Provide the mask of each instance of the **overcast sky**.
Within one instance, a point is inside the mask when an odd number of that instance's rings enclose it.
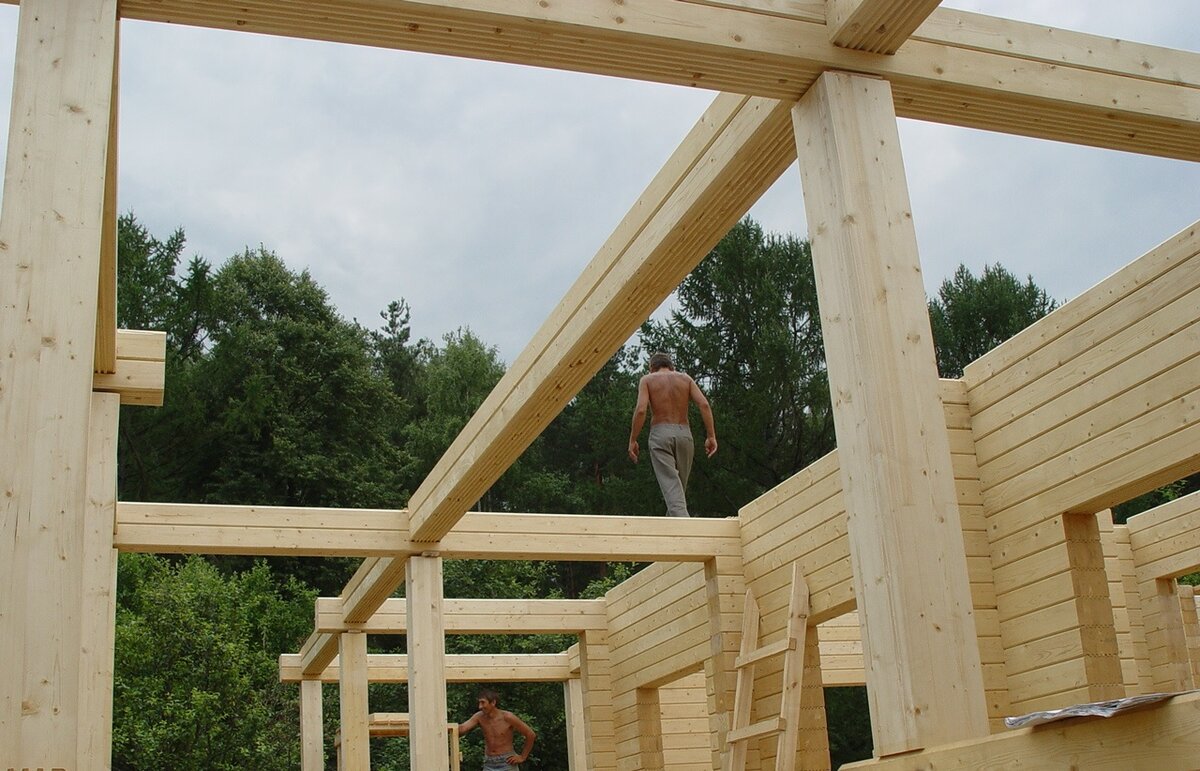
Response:
[[[400,52],[135,22],[122,23],[119,208],[132,212],[158,237],[183,227],[189,250],[215,263],[260,242],[297,270],[308,268],[343,314],[373,328],[389,300],[408,300],[415,336],[435,338],[467,325],[510,364],[714,96],[701,90]],[[1029,274],[1058,300],[1069,299],[1200,217],[1200,165],[902,120],[901,134],[927,291],[932,294],[961,261],[976,271],[997,262],[1022,276]],[[955,0],[944,5],[1142,42],[1200,51],[1200,0]],[[806,235],[798,172],[793,166],[751,212],[768,230]],[[17,6],[0,5],[0,104],[10,101]],[[0,137],[8,134],[8,111],[0,109]]]

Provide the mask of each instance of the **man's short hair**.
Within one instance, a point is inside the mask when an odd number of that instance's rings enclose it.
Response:
[[[652,371],[664,367],[674,370],[673,358],[668,354],[660,351],[655,353],[650,357],[649,366]]]
[[[499,694],[496,690],[489,688],[483,688],[478,691],[477,695],[477,699],[483,699],[499,707],[499,702],[500,698]]]

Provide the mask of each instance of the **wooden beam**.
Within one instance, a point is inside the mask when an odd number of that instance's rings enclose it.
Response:
[[[119,353],[117,322],[117,256],[118,204],[117,200],[118,160],[119,30],[119,24],[114,33],[115,44],[112,78],[104,195],[97,309],[97,317],[94,368],[96,372],[110,374],[116,372]]]
[[[1124,771],[1131,768],[1193,768],[1200,753],[1200,693],[1189,693],[1160,704],[1106,718],[1073,718],[1048,725],[1011,730],[978,740],[945,745],[906,755],[843,765],[844,770],[877,771],[920,771],[945,768],[1086,768],[1090,771]]]
[[[574,677],[563,682],[568,764],[569,771],[587,771],[588,749],[586,743],[584,724],[583,692],[580,678]]]
[[[827,0],[827,24],[831,41],[840,47],[881,54],[893,54],[940,4],[941,0]]]
[[[564,682],[571,677],[566,653],[549,654],[448,654],[445,658],[445,675],[448,682],[464,683],[489,682]],[[403,654],[369,654],[367,658],[368,682],[399,683],[408,682],[409,674],[408,657]],[[279,657],[280,682],[298,682],[315,679],[325,683],[338,683],[340,674],[340,659],[335,656],[332,662],[321,671],[311,675],[303,671],[302,657],[298,654],[284,654]]]
[[[443,573],[441,556],[409,556],[406,572],[407,642],[410,669],[409,704],[411,726],[410,755],[412,768],[442,769],[447,767],[449,760],[445,731],[448,710],[445,671],[445,634],[443,618]]]
[[[300,712],[301,732],[301,771],[324,771],[323,709],[322,704],[322,683],[318,680],[301,680]]]
[[[406,510],[327,509],[120,502],[117,507],[117,546],[121,551],[182,553],[317,556],[373,556],[422,553],[429,545],[409,541]],[[736,517],[722,519],[490,513],[467,513],[456,528],[436,544],[439,553],[449,559],[559,560],[564,561],[700,561],[739,553],[740,543]]]
[[[856,599],[861,612],[875,752],[886,755],[988,734],[981,666],[944,409],[942,405],[891,90],[886,80],[829,71],[794,109],[795,128],[833,401]]]
[[[83,598],[80,656],[79,713],[82,718],[79,733],[78,755],[96,767],[105,767],[111,758],[113,677],[117,578],[117,552],[113,546],[113,525],[117,494],[117,442],[119,418],[119,399],[111,395],[93,394],[88,442],[87,505],[81,553]]]
[[[607,629],[607,619],[604,600],[530,599],[444,599],[443,604],[444,625],[446,633],[467,634],[552,634],[577,633],[587,629]],[[405,634],[407,629],[407,604],[403,598],[388,599],[366,623],[350,625],[344,622],[342,598],[318,598],[316,602],[316,633],[338,633],[351,628],[372,634]]]
[[[1176,499],[1131,517],[1127,523],[1129,538],[1139,582],[1152,579],[1175,578],[1200,569],[1200,491]]]
[[[125,0],[120,8],[124,17],[429,52],[635,78],[795,101],[825,69],[846,69],[882,76],[892,81],[900,116],[1200,161],[1200,141],[1196,137],[1198,95],[1191,89],[1145,81],[1162,59],[1180,57],[1194,63],[1185,51],[1164,58],[1162,49],[1092,36],[1077,35],[1067,60],[1051,64],[1023,52],[1057,40],[1060,30],[961,13],[935,13],[929,24],[894,56],[875,56],[837,46],[829,38],[821,8],[794,10],[766,0],[739,2],[690,2],[647,0],[615,10],[609,0],[578,0],[568,3],[515,4],[504,0],[396,0],[386,3],[315,3],[310,0]],[[1185,65],[1191,87],[1199,69],[1193,63]],[[988,22],[978,34],[975,18]]]
[[[101,365],[97,361],[92,387],[94,391],[120,394],[122,405],[162,406],[165,388],[165,358],[166,336],[163,332],[132,330],[116,330],[115,341],[115,358],[110,371],[101,371]]]
[[[113,493],[106,480],[89,477],[89,431],[112,429],[93,421],[92,379],[116,32],[116,0],[25,0],[20,7],[15,45],[15,69],[0,221],[0,482],[0,700],[0,767],[89,768],[100,765],[99,749],[111,730],[106,709],[92,709],[103,697],[103,674],[100,648],[81,658],[84,646],[107,645],[94,626],[97,613],[107,613],[107,600],[97,608],[86,605],[110,580],[103,565],[83,561],[108,557],[92,538],[101,534],[89,520],[89,486],[107,501]],[[85,587],[84,577],[98,578],[102,584]]]
[[[348,632],[338,635],[340,649],[339,660],[341,664],[338,681],[340,685],[341,748],[339,755],[339,768],[352,769],[370,769],[368,685],[370,674],[367,649],[367,635],[359,632]]]

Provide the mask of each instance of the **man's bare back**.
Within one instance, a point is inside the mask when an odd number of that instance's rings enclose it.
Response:
[[[690,376],[669,369],[661,369],[641,378],[646,388],[650,408],[652,425],[665,423],[687,425],[689,403],[692,398],[692,388],[698,388]]]

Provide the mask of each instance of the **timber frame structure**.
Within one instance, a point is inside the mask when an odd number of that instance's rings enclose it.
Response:
[[[315,629],[299,654],[281,658],[281,676],[302,684],[305,770],[321,768],[320,682],[340,681],[343,767],[369,769],[367,681],[407,678],[417,709],[408,717],[414,769],[447,768],[446,680],[547,679],[564,682],[576,770],[729,768],[727,745],[746,591],[761,609],[760,639],[783,637],[795,564],[809,596],[798,709],[781,719],[799,726],[798,749],[778,767],[829,768],[822,685],[867,684],[876,756],[861,766],[906,769],[979,766],[1192,768],[1200,754],[1200,696],[1187,694],[1132,714],[1008,732],[1001,716],[1141,693],[1190,690],[1200,677],[1195,597],[1173,579],[1200,566],[1200,499],[1191,495],[1113,526],[1107,507],[1200,470],[1200,222],[1186,229],[969,366],[960,380],[938,382],[895,119],[906,117],[1200,162],[1200,55],[942,9],[925,0],[21,0],[0,243],[0,769],[99,769],[109,767],[115,565],[118,550],[257,554],[358,555],[365,561],[340,596],[318,601]],[[402,511],[362,511],[168,505],[116,501],[117,405],[162,403],[164,336],[115,328],[117,62],[121,17],[449,54],[722,90]],[[466,513],[471,506],[751,205],[798,157],[813,248],[839,448],[726,519],[700,520]],[[442,558],[633,560],[656,562],[597,601],[540,603],[443,599]],[[444,634],[482,628],[577,632],[579,643],[561,655],[534,658],[445,656]],[[752,717],[779,715],[781,667],[761,660],[754,670]],[[407,633],[408,658],[368,656],[367,634]],[[745,768],[773,765],[776,742],[750,739]],[[403,581],[407,600],[388,599]]]

